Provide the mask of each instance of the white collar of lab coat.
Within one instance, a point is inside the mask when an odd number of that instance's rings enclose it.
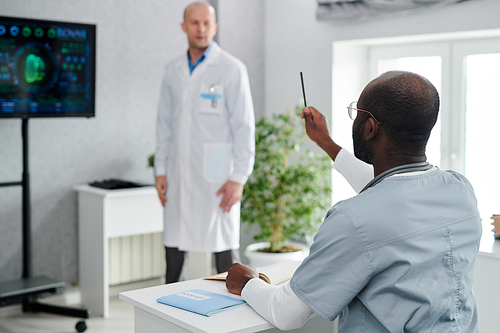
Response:
[[[213,65],[219,62],[222,52],[222,50],[218,44],[214,41],[211,43],[213,43],[212,47],[210,51],[207,55],[206,58],[196,67],[203,66],[208,66]],[[180,58],[179,59],[176,66],[177,67],[179,68],[186,67],[189,74],[189,69],[188,60],[184,53],[184,56]]]

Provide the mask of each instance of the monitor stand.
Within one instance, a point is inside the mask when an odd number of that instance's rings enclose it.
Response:
[[[30,193],[29,166],[29,149],[28,118],[22,118],[22,125],[23,153],[23,170],[22,181],[16,182],[12,182],[0,183],[0,187],[15,186],[22,186],[22,215],[23,225],[22,229],[23,257],[23,275],[21,279],[17,280],[0,283],[0,307],[18,304],[22,304],[23,312],[44,312],[85,319],[76,323],[75,329],[79,332],[84,332],[87,327],[85,322],[90,316],[90,310],[56,306],[37,302],[38,298],[43,298],[49,293],[55,293],[57,289],[64,286],[65,282],[59,282],[44,276],[33,277],[32,270],[31,214]]]

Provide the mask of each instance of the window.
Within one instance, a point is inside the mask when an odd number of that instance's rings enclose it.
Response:
[[[464,57],[465,79],[465,124],[464,171],[466,176],[473,185],[478,202],[478,206],[483,222],[484,231],[491,231],[490,220],[491,214],[499,214],[500,210],[500,105],[497,97],[500,91],[500,49],[497,53],[468,55]],[[490,233],[483,232],[482,246],[491,246],[493,239]]]
[[[490,222],[490,217],[492,213],[500,214],[500,102],[495,98],[500,91],[500,39],[496,38],[467,40],[459,40],[455,39],[428,43],[411,43],[399,41],[375,42],[370,42],[334,45],[334,59],[345,59],[349,53],[356,52],[358,63],[362,71],[366,71],[367,75],[358,74],[358,81],[365,79],[365,83],[383,72],[390,70],[406,70],[418,73],[429,79],[436,87],[440,94],[441,100],[440,116],[429,141],[426,154],[429,162],[443,169],[450,169],[463,173],[473,185],[478,201],[478,206],[483,222],[483,238],[480,245],[484,250],[493,243]],[[354,193],[346,191],[347,185],[334,173],[333,180],[334,202]],[[337,115],[335,95],[339,95],[340,81],[334,76],[333,130],[334,138],[346,130],[340,128],[336,121]],[[334,62],[334,74],[339,71],[341,65]],[[340,144],[348,148],[352,147],[352,140],[350,145]]]

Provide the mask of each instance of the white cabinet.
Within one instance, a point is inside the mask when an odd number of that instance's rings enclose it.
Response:
[[[91,310],[93,316],[108,316],[109,298],[109,286],[110,276],[108,259],[109,255],[108,243],[111,238],[157,233],[163,231],[163,209],[158,198],[156,189],[152,186],[139,188],[115,190],[106,190],[84,185],[78,185],[73,188],[78,192],[79,269],[81,296],[82,304]]]
[[[473,288],[477,303],[479,324],[479,331],[482,333],[499,333],[498,320],[498,315],[500,312],[500,291],[497,284],[500,280],[500,240],[493,241],[493,236],[490,230],[484,230],[480,251],[476,259],[474,283]]]

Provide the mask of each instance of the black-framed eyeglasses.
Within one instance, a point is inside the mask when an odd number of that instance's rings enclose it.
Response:
[[[354,120],[356,119],[357,113],[359,111],[368,113],[377,123],[379,126],[380,124],[380,122],[375,118],[371,112],[357,108],[357,101],[355,101],[351,103],[350,104],[347,108],[348,110],[348,114],[351,119]]]

